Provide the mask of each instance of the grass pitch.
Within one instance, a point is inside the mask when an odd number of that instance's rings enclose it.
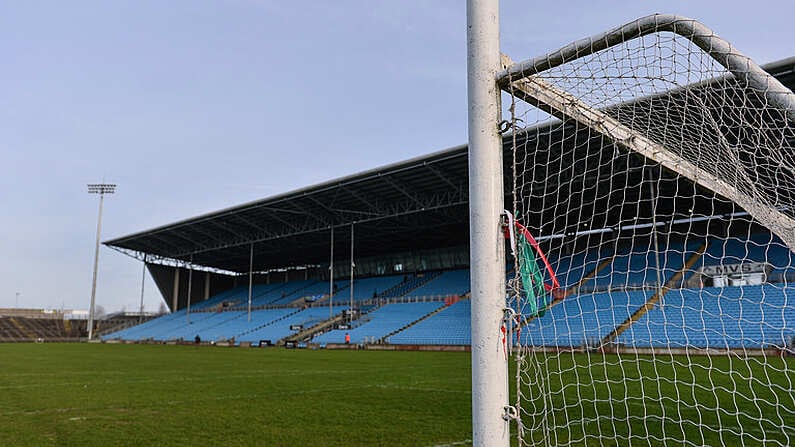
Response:
[[[0,344],[0,446],[146,446],[405,446],[470,445],[470,355],[465,353],[283,350],[146,345],[63,344]],[[787,445],[795,441],[795,396],[791,393],[795,379],[795,358],[742,359],[725,357],[639,357],[565,353],[539,356],[535,365],[545,378],[546,395],[538,391],[531,372],[525,377],[527,440],[543,444],[602,445],[610,439],[618,440],[618,445],[740,445]]]
[[[316,351],[273,349],[241,349],[185,346],[84,344],[0,344],[0,446],[172,446],[427,446],[462,441],[471,437],[469,354],[463,353]]]

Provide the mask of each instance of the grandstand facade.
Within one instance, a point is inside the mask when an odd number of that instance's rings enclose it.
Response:
[[[103,337],[107,340],[168,342],[191,341],[252,345],[311,344],[330,347],[344,346],[347,335],[352,345],[403,346],[470,346],[468,164],[466,145],[444,151],[107,241],[107,245],[144,261],[172,313]],[[795,292],[789,284],[795,279],[795,259],[785,244],[728,199],[700,193],[700,186],[664,171],[652,175],[630,155],[618,185],[643,185],[645,176],[656,175],[657,195],[668,198],[651,208],[642,188],[626,188],[622,194],[557,189],[561,201],[575,199],[617,212],[570,216],[546,207],[528,222],[543,247],[555,247],[552,263],[564,292],[543,315],[525,322],[512,336],[541,349],[731,350],[788,351],[795,341]],[[531,138],[544,138],[567,150],[577,142],[577,130],[543,124],[540,131],[518,135],[526,149],[535,147]],[[795,58],[763,67],[789,88],[795,87]],[[506,139],[504,161],[506,209],[512,209],[511,157]],[[600,202],[602,197],[623,198],[622,203]],[[353,276],[348,253],[352,245],[355,261]],[[609,141],[601,140],[605,154],[613,152]],[[766,322],[751,327],[743,322]]]

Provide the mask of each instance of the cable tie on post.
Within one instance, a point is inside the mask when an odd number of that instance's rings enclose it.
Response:
[[[510,238],[511,253],[514,258],[516,257],[516,241],[515,230],[514,217],[511,212],[507,210],[503,210],[503,214],[508,224],[504,226],[506,233],[506,237]]]

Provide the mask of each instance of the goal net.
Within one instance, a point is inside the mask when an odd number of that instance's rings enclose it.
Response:
[[[506,60],[499,81],[504,92],[502,129],[506,148],[506,169],[512,169],[512,219],[513,270],[508,275],[509,330],[515,367],[515,390],[508,415],[515,419],[515,432],[519,445],[792,445],[795,441],[795,286],[789,285],[795,278],[795,100],[789,90],[701,24],[684,17],[654,15],[522,63]],[[519,236],[525,230],[537,245],[536,253]]]

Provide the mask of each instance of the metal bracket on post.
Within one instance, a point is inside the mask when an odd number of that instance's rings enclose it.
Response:
[[[516,257],[516,241],[514,223],[514,217],[512,213],[507,210],[503,210],[501,217],[501,225],[504,232],[506,232],[510,240],[510,244],[511,252],[512,256]]]
[[[503,324],[506,331],[506,354],[509,355],[514,353],[514,326],[519,324],[521,320],[521,314],[514,309],[506,306],[503,310],[505,315]]]
[[[519,420],[519,415],[517,410],[515,406],[507,405],[503,407],[503,413],[502,418],[506,421]]]

